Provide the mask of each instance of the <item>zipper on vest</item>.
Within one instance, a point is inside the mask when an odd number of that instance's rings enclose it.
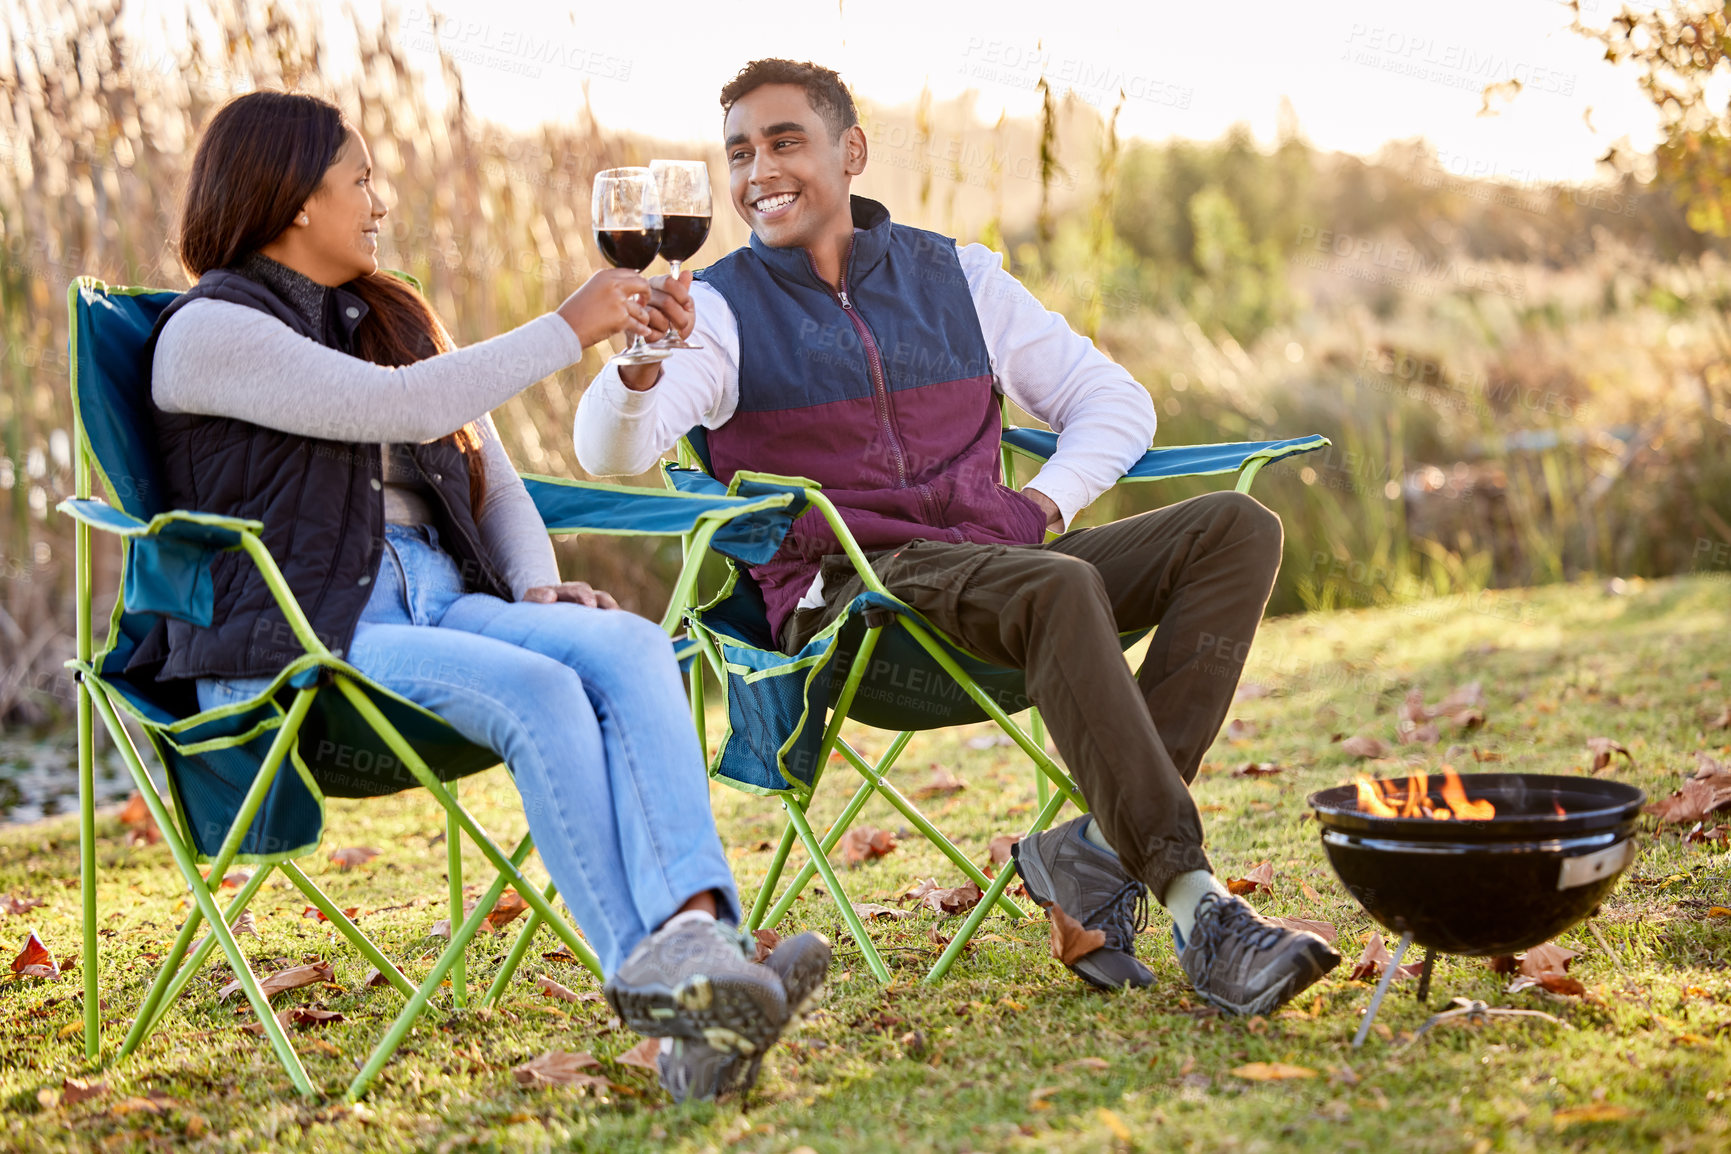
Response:
[[[908,478],[903,448],[893,426],[887,387],[879,351],[868,327],[848,296],[847,286],[853,251],[851,240],[848,254],[844,262],[839,288],[832,290],[817,272],[815,261],[808,249],[806,253],[814,277],[831,293],[852,323],[867,355],[869,375],[873,386],[875,407],[892,456],[899,488],[908,488]]]

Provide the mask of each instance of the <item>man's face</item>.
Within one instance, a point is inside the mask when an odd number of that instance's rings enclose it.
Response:
[[[863,170],[866,156],[864,133],[855,125],[836,138],[799,85],[766,84],[741,97],[726,114],[724,132],[731,198],[735,209],[760,240],[773,247],[811,247],[823,237],[852,228],[849,195],[851,178]]]

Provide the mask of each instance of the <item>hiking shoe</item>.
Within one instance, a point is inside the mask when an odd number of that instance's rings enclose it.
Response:
[[[1338,965],[1342,956],[1317,934],[1277,925],[1260,916],[1241,897],[1209,893],[1199,901],[1189,942],[1173,927],[1181,965],[1197,993],[1206,1001],[1232,1015],[1267,1014]]]
[[[1030,897],[1044,908],[1055,904],[1085,928],[1101,930],[1106,943],[1068,967],[1092,985],[1105,989],[1149,986],[1154,976],[1134,955],[1134,937],[1147,923],[1146,887],[1125,872],[1116,855],[1088,841],[1084,835],[1092,815],[1084,815],[1051,829],[1022,838],[1010,850]]]
[[[787,1019],[786,999],[781,980],[771,968],[750,961],[756,944],[751,935],[709,918],[675,918],[639,943],[602,989],[608,1004],[626,1025],[644,1036],[671,1036],[706,1041],[717,1049],[748,1055],[760,1053],[776,1039]]]
[[[755,1083],[764,1055],[762,1050],[745,1059],[735,1052],[717,1049],[706,1042],[675,1037],[671,1049],[658,1055],[657,1062],[659,1082],[676,1104],[689,1100],[710,1101],[737,1090],[747,1094]],[[772,951],[765,965],[780,978],[789,1011],[783,1030],[795,1026],[824,982],[831,956],[831,944],[819,933],[805,933],[782,942]]]

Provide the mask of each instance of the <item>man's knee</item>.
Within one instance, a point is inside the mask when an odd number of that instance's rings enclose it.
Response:
[[[1234,490],[1208,494],[1202,499],[1208,501],[1216,518],[1226,525],[1233,538],[1257,542],[1277,563],[1283,546],[1283,527],[1278,515],[1248,494]]]

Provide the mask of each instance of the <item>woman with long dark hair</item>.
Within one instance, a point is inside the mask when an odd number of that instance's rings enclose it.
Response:
[[[654,623],[619,609],[609,594],[560,578],[548,536],[487,414],[612,332],[659,334],[667,319],[647,307],[649,284],[629,270],[600,271],[553,312],[477,345],[456,349],[425,299],[407,283],[377,269],[377,238],[386,207],[373,187],[369,149],[336,106],[310,95],[259,91],[234,99],[213,117],[195,153],[181,221],[178,255],[197,285],[169,306],[153,335],[152,394],[170,501],[176,506],[262,520],[265,540],[321,640],[360,672],[439,715],[468,739],[496,751],[513,772],[542,861],[604,966],[608,1002],[638,1032],[664,1037],[661,1079],[678,1098],[712,1096],[762,1054],[821,980],[830,948],[815,934],[782,946],[766,967],[749,962],[734,884],[710,813],[706,779],[669,640]],[[203,709],[258,695],[299,651],[259,572],[238,551],[214,563],[215,613],[209,629],[171,620],[134,663],[160,663],[160,677],[194,679]]]

